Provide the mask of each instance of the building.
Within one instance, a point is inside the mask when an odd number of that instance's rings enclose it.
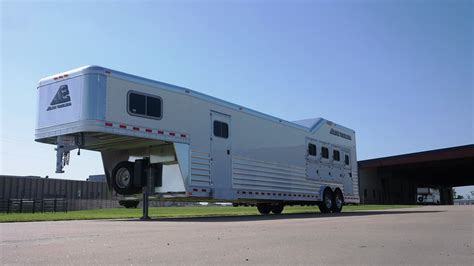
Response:
[[[461,186],[474,185],[474,145],[467,145],[463,146],[407,154],[360,161],[358,162],[359,172],[359,191],[362,204],[416,204],[416,191],[417,187],[431,187],[440,189],[441,197],[441,204],[453,204],[453,200],[452,187]]]
[[[113,207],[119,207],[117,200],[108,188],[106,183],[102,182],[71,180],[62,179],[44,178],[36,176],[14,176],[0,175],[0,201],[5,202],[15,199],[44,200],[45,199],[65,199],[67,202],[67,210],[74,210]]]

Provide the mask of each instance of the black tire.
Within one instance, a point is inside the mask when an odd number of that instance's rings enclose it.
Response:
[[[276,204],[278,205],[273,205],[272,208],[271,212],[274,214],[281,214],[284,208],[284,204]]]
[[[258,203],[257,206],[257,208],[260,213],[260,214],[267,215],[272,211],[272,206],[270,204],[264,203]]]
[[[321,213],[330,213],[333,204],[332,203],[334,200],[334,196],[332,191],[330,188],[326,188],[323,193],[322,202],[318,203]]]
[[[344,203],[344,197],[342,192],[338,187],[334,192],[332,208],[332,212],[336,213],[340,213],[342,210]]]
[[[137,193],[137,189],[133,187],[134,164],[135,163],[125,161],[117,164],[117,166],[113,169],[111,178],[112,186],[117,193],[123,195],[129,195]]]

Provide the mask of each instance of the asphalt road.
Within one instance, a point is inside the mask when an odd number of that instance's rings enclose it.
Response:
[[[394,210],[351,213],[330,216],[321,214],[302,214],[296,215],[166,219],[144,222],[133,220],[121,220],[42,222],[0,224],[0,260],[2,264],[176,264],[209,264],[213,265],[256,264],[408,264],[426,264],[435,265],[458,264],[473,265],[474,259],[473,241],[474,233],[474,206],[437,206]]]

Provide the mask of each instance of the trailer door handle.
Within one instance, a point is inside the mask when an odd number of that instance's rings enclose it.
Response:
[[[230,150],[228,148],[227,152],[227,155],[230,155]]]

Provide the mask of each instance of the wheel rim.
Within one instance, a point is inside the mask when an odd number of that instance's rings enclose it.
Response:
[[[337,193],[336,196],[336,205],[338,209],[342,207],[343,201],[340,193]]]
[[[124,168],[120,168],[117,172],[116,177],[116,182],[118,187],[121,188],[126,188],[129,186],[130,182],[130,173],[128,169]]]
[[[324,203],[327,209],[330,209],[332,205],[332,200],[329,194],[331,194],[326,192],[325,195]]]

